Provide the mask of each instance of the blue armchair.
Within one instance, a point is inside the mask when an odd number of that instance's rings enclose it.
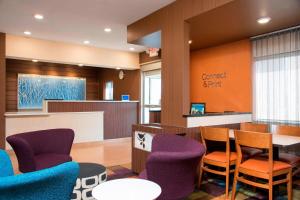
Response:
[[[70,200],[71,196],[79,171],[79,167],[77,163],[73,162],[69,162],[50,168],[34,172],[27,173],[18,175],[14,175],[10,158],[4,150],[0,150],[0,200],[64,200]]]

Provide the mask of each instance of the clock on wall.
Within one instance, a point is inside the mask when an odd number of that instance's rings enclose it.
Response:
[[[119,79],[122,79],[120,80],[124,79],[125,74],[124,74],[123,70],[120,70],[119,75]]]

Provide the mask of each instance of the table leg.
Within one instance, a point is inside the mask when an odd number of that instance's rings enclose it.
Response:
[[[277,160],[278,162],[279,158],[279,147],[273,147],[273,160]]]

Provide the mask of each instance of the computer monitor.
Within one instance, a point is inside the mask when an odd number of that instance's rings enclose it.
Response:
[[[130,95],[121,95],[121,100],[124,101],[130,101]]]
[[[206,107],[205,103],[191,103],[190,114],[193,115],[198,115],[205,114],[205,107]]]

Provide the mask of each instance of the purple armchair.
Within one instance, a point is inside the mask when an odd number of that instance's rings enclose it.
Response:
[[[19,170],[24,173],[26,172],[30,172],[39,170],[55,166],[72,160],[70,153],[74,138],[74,131],[70,129],[51,129],[49,130],[43,130],[31,132],[22,133],[10,136],[6,138],[7,142],[11,145],[17,157],[19,165]]]
[[[162,189],[162,192],[158,199],[161,200],[174,200],[181,199],[186,197],[194,191],[195,183],[195,179],[197,168],[200,162],[200,160],[205,151],[205,147],[201,144],[195,140],[190,139],[180,136],[168,134],[162,135],[157,135],[153,138],[152,145],[152,151],[147,160],[146,165],[146,169],[140,174],[140,178],[147,179],[156,183],[160,185]]]

